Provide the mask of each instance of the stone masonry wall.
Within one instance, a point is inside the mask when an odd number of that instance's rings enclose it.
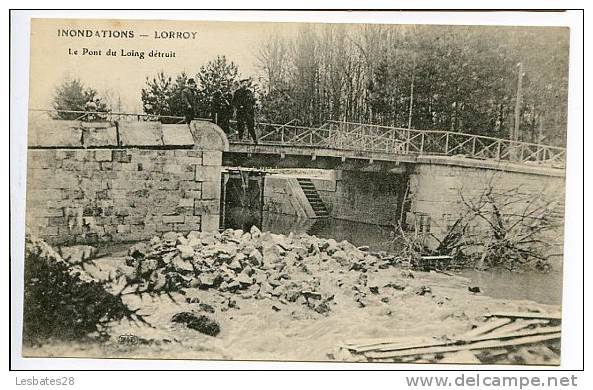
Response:
[[[390,225],[397,223],[400,215],[401,202],[407,183],[407,175],[376,172],[348,171],[337,171],[335,197],[331,215],[335,218],[371,224]]]
[[[176,128],[169,127],[159,135],[160,124],[140,124],[128,127],[120,126],[119,145],[111,141],[82,149],[72,136],[54,137],[51,146],[28,144],[27,208],[26,223],[31,231],[52,244],[63,244],[134,241],[150,238],[156,234],[169,231],[214,230],[219,229],[220,181],[223,145],[195,144],[186,124]],[[125,143],[125,139],[135,139],[146,143],[140,146]],[[149,125],[148,135],[158,134],[154,141],[145,135]],[[207,133],[213,129],[208,128],[198,130]]]
[[[220,153],[191,150],[98,149],[92,150],[54,149],[29,149],[27,192],[27,224],[37,235],[55,243],[91,243],[111,241],[126,241],[146,239],[158,233],[169,231],[218,230],[220,195]]]
[[[265,178],[263,208],[264,211],[279,214],[289,215],[302,218],[306,218],[313,213],[295,177],[287,175],[267,175]],[[307,211],[304,207],[309,207],[309,214]]]
[[[468,166],[462,166],[450,164],[420,163],[414,165],[413,171],[410,175],[410,195],[411,205],[407,220],[408,224],[413,224],[416,216],[423,215],[430,217],[430,233],[441,238],[448,230],[451,224],[466,210],[460,195],[461,193],[466,200],[475,200],[491,185],[497,193],[509,190],[518,190],[526,199],[539,197],[556,202],[563,207],[565,180],[562,172],[541,172],[497,170]],[[517,204],[516,208],[520,208],[525,205]],[[558,232],[561,237],[563,232]]]

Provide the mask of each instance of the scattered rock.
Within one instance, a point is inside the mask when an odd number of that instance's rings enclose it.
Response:
[[[178,245],[177,248],[178,249],[180,253],[180,257],[183,259],[189,259],[193,258],[194,254],[194,247],[187,245]]]
[[[320,314],[325,314],[331,310],[332,295],[321,289],[319,279],[310,276],[321,270],[338,273],[346,273],[349,269],[359,273],[353,284],[349,283],[347,288],[355,291],[355,299],[361,307],[366,306],[366,293],[379,294],[380,287],[375,282],[367,287],[369,273],[391,265],[370,252],[368,246],[357,247],[346,241],[337,242],[332,239],[321,239],[314,236],[290,234],[286,236],[267,232],[263,233],[255,226],[248,231],[228,229],[222,232],[191,232],[187,235],[171,232],[154,238],[147,244],[137,244],[130,248],[126,262],[131,270],[128,279],[147,285],[150,291],[172,291],[183,292],[184,288],[191,287],[206,290],[213,289],[225,293],[240,294],[243,298],[268,299],[279,302],[301,304]],[[219,310],[225,310],[230,306],[224,303]],[[310,275],[305,278],[298,276],[303,274]]]
[[[432,293],[432,289],[430,287],[426,286],[421,286],[416,293],[418,295],[423,296],[427,294],[431,294]]]
[[[88,260],[94,259],[98,251],[95,247],[88,245],[74,245],[76,246],[62,247],[58,250],[62,258],[71,264],[78,264],[83,263]]]
[[[206,303],[200,303],[199,305],[199,309],[202,311],[210,313],[214,313],[215,311],[214,307]]]
[[[218,323],[214,320],[205,315],[196,315],[192,313],[188,312],[181,312],[174,315],[171,320],[172,322],[185,324],[188,328],[196,330],[204,334],[212,336],[217,336],[220,332],[220,327]]]

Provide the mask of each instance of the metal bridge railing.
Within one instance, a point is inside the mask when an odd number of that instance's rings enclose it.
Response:
[[[334,135],[334,143],[337,148],[388,152],[393,153],[424,155],[462,156],[479,159],[502,161],[508,161],[563,168],[565,163],[566,149],[552,146],[464,133],[435,130],[420,130],[347,122],[329,121],[329,127]]]

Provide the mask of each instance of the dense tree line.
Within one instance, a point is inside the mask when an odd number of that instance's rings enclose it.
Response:
[[[269,36],[259,49],[258,62],[262,75],[262,85],[260,121],[283,123],[296,119],[303,125],[319,125],[330,119],[380,124],[392,126],[459,131],[507,138],[513,126],[520,62],[523,68],[522,95],[520,114],[520,140],[564,144],[566,128],[568,73],[568,29],[555,28],[481,27],[462,26],[312,25],[302,24],[295,36],[278,32]]]
[[[507,138],[513,128],[519,76],[519,69],[523,68],[519,140],[565,145],[567,119],[569,34],[566,28],[478,26],[377,25],[301,24],[296,33],[281,31],[269,34],[255,54],[260,73],[256,83],[249,84],[258,100],[256,122],[286,123],[297,121],[300,125],[318,126],[330,119],[404,127],[458,131]],[[162,72],[147,78],[141,96],[144,113],[168,116],[183,116],[182,91],[191,76],[198,82],[198,117],[209,117],[213,91],[219,90],[227,96],[238,87],[239,67],[224,56],[218,56],[191,74],[168,75]],[[83,111],[85,102],[97,92],[86,87],[78,80],[70,80],[60,85],[54,97],[54,108]]]
[[[188,78],[195,78],[198,86],[198,108],[197,117],[204,118],[209,118],[212,98],[215,91],[220,90],[225,96],[230,94],[239,87],[239,71],[237,65],[230,61],[224,56],[217,56],[215,59],[202,66],[195,75],[188,75],[185,71],[173,77],[162,72],[151,78],[147,77],[145,86],[141,92],[141,96],[144,112],[148,114],[179,117],[184,116],[185,109],[182,99],[182,91],[186,86]],[[175,119],[163,119],[164,122],[175,122]],[[255,87],[250,83],[251,88]]]

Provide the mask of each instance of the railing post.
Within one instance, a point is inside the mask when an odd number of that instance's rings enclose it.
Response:
[[[425,134],[426,133],[422,132],[421,137],[421,142],[420,153],[421,155],[424,154],[424,148]]]
[[[497,160],[501,161],[501,153],[502,141],[498,140],[497,143]]]
[[[410,140],[410,131],[408,128],[406,131],[406,154],[409,154]]]
[[[444,154],[447,155],[448,155],[449,138],[449,132],[446,132],[446,136],[445,149]]]
[[[476,144],[476,136],[474,136],[472,142],[472,152],[471,157],[475,157],[476,151],[475,152]]]

